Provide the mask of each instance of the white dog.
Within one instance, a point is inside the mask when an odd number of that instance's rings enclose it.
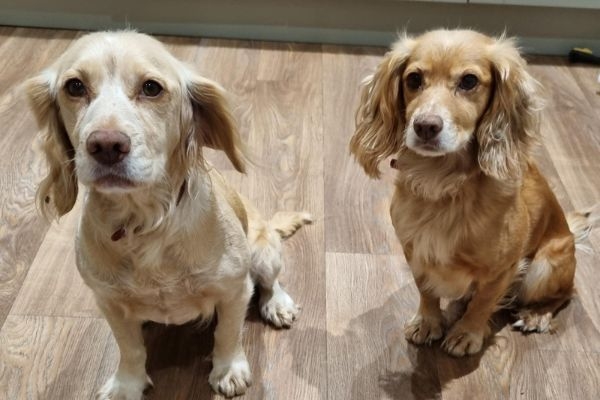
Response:
[[[44,150],[49,164],[49,173],[38,190],[38,203],[46,215],[59,217],[71,210],[76,200],[79,180],[86,188],[85,202],[76,240],[77,264],[83,278],[93,291],[118,343],[121,357],[118,369],[99,392],[100,399],[141,399],[146,386],[151,382],[145,370],[146,353],[140,325],[147,320],[170,324],[180,324],[200,317],[208,319],[216,308],[218,320],[209,382],[214,390],[228,396],[243,394],[251,382],[251,372],[241,345],[242,327],[255,282],[260,289],[260,310],[263,318],[278,327],[290,327],[299,309],[276,279],[282,266],[280,242],[312,219],[308,213],[279,212],[269,221],[264,220],[250,204],[228,185],[221,175],[202,158],[202,146],[223,150],[239,172],[244,172],[244,164],[234,123],[224,101],[222,89],[216,84],[193,73],[152,37],[132,32],[92,33],[78,40],[51,66],[26,84],[32,108],[43,131]]]

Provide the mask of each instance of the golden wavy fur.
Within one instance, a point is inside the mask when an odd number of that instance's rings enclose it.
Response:
[[[100,399],[141,399],[143,390],[150,381],[145,369],[146,353],[140,328],[144,320],[180,324],[200,317],[209,318],[215,309],[218,315],[213,356],[213,368],[208,380],[214,390],[227,396],[243,394],[251,381],[250,369],[241,344],[242,326],[255,282],[260,290],[260,311],[264,319],[278,327],[290,327],[298,311],[296,304],[280,286],[277,277],[282,267],[281,242],[311,220],[307,213],[292,212],[276,213],[272,220],[265,220],[250,203],[236,192],[202,156],[202,147],[207,146],[224,151],[238,171],[246,169],[239,138],[221,86],[198,75],[174,57],[155,39],[133,32],[104,32],[87,35],[75,42],[53,65],[26,83],[32,109],[42,130],[43,147],[50,170],[38,189],[38,203],[45,215],[59,217],[71,210],[76,200],[79,182],[85,187],[84,205],[76,240],[77,266],[85,282],[91,289],[115,336],[121,356],[117,371],[98,393]]]
[[[580,241],[589,229],[593,215],[586,213],[572,214],[572,232],[559,204],[531,156],[532,147],[540,138],[538,122],[541,104],[537,90],[538,84],[527,71],[525,62],[511,40],[504,37],[494,39],[469,30],[437,30],[415,37],[402,36],[384,57],[374,74],[366,79],[356,119],[356,131],[350,142],[350,150],[368,175],[375,178],[380,176],[379,163],[394,154],[393,166],[398,170],[396,187],[391,207],[391,219],[420,292],[420,309],[406,327],[406,339],[417,344],[430,343],[445,336],[442,347],[455,357],[479,352],[489,331],[488,323],[493,312],[510,301],[520,309],[514,326],[525,331],[548,331],[553,313],[571,297],[575,267],[575,234]],[[451,308],[460,312],[444,321],[439,298],[457,299]]]

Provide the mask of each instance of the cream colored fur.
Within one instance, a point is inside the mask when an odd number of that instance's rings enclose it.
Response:
[[[256,282],[260,290],[261,315],[276,327],[290,327],[299,309],[279,284],[277,277],[282,267],[281,241],[312,220],[307,213],[276,214],[273,223],[263,219],[253,206],[239,195],[202,156],[202,146],[223,150],[239,171],[245,168],[235,124],[225,103],[223,90],[215,83],[197,75],[167,52],[159,42],[145,35],[132,32],[104,32],[87,35],[77,41],[50,67],[26,83],[32,107],[40,126],[50,172],[38,190],[38,203],[47,216],[61,216],[71,209],[77,197],[78,180],[85,186],[84,206],[76,238],[77,266],[85,282],[92,290],[112,330],[121,354],[118,369],[99,392],[99,399],[139,400],[150,380],[145,369],[146,354],[141,331],[142,322],[149,320],[167,324],[177,324],[218,314],[211,373],[208,380],[214,390],[226,396],[241,395],[251,383],[251,375],[241,341],[246,309]],[[96,161],[86,146],[93,132],[117,130],[131,139],[131,151],[116,165],[104,165]],[[71,79],[79,79],[85,87],[83,94],[73,95],[67,88]],[[157,96],[149,95],[143,88],[149,80],[160,84],[162,90]]]

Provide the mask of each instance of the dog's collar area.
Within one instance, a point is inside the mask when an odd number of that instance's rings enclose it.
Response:
[[[185,179],[182,184],[180,188],[176,203],[176,205],[177,207],[180,203],[182,199],[186,189],[187,185],[187,179]]]
[[[390,162],[390,167],[393,169],[399,170],[398,161],[397,159],[391,159]]]
[[[113,241],[117,241],[126,236],[126,230],[125,226],[120,226],[111,236],[111,240]]]
[[[120,225],[116,230],[111,236],[111,241],[118,241],[127,235],[127,230],[125,225]],[[176,202],[176,207],[180,204],[186,189],[187,185],[187,180],[184,180],[180,188]],[[140,225],[134,229],[134,233],[136,233],[141,229]]]

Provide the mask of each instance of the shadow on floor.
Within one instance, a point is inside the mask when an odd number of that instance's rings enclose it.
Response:
[[[194,322],[179,326],[169,326],[153,323],[145,323],[143,331],[147,350],[148,348],[147,370],[153,381],[154,388],[147,390],[146,400],[181,399],[200,399],[223,398],[214,394],[208,383],[208,377],[212,367],[211,357],[214,341],[213,337],[216,324],[216,317],[208,323]],[[245,325],[244,347],[250,364],[253,377],[253,384],[247,392],[247,398],[256,399],[264,399],[264,388],[261,383],[262,371],[260,359],[265,350],[262,341],[255,337],[247,338],[248,324],[261,324],[265,327],[252,330],[259,336],[266,329],[271,329],[262,322],[259,315],[255,299],[253,299]]]
[[[399,299],[400,295],[395,293],[382,306],[366,312],[351,320],[341,334],[298,329],[289,334],[300,336],[327,334],[327,356],[329,369],[327,393],[321,393],[320,397],[333,400],[395,399],[410,400],[441,399],[444,388],[452,381],[471,374],[480,368],[482,358],[491,347],[496,345],[497,333],[513,321],[510,311],[499,312],[493,317],[491,338],[487,340],[482,351],[476,355],[458,358],[447,355],[440,347],[441,340],[430,346],[415,346],[404,340],[403,325],[415,308],[407,309],[406,300]],[[295,362],[294,367],[298,375],[308,380],[312,376],[305,363]],[[352,349],[361,349],[360,354]],[[497,351],[503,351],[500,347]]]

